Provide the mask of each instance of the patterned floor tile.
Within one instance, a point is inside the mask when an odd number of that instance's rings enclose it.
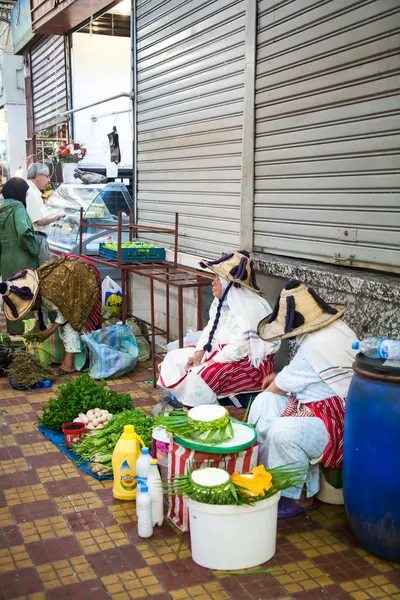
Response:
[[[134,503],[117,502],[112,495],[112,481],[97,481],[81,471],[44,438],[36,426],[43,406],[56,392],[57,388],[24,393],[12,391],[5,382],[0,383],[0,600],[89,600],[148,598],[155,600],[340,600],[400,600],[400,566],[371,555],[356,544],[343,508],[321,504],[317,511],[278,523],[277,553],[269,563],[239,575],[205,569],[195,564],[191,557],[189,535],[179,533],[167,519],[161,528],[156,528],[151,539],[139,539]],[[129,391],[137,405],[149,414],[159,393],[144,381],[152,377],[147,365],[140,365],[134,375],[109,383],[117,391]]]

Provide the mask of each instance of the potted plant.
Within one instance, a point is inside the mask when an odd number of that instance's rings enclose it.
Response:
[[[62,163],[63,175],[63,179],[64,183],[71,183],[75,182],[74,172],[75,170],[75,165],[83,159],[87,153],[87,148],[78,142],[73,141],[68,144],[60,146],[56,153],[57,158],[60,163]]]

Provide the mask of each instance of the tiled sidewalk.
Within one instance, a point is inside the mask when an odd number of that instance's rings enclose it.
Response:
[[[334,600],[344,599],[365,600],[372,598],[400,600],[400,566],[384,562],[360,549],[354,541],[343,508],[322,505],[319,510],[279,523],[276,556],[266,567],[279,567],[273,572],[230,576],[198,567],[191,559],[189,538],[167,522],[146,542],[137,537],[134,503],[114,502],[111,491],[111,482],[101,483],[81,472],[37,431],[37,420],[42,406],[55,392],[47,390],[24,393],[11,390],[5,379],[0,379],[0,599],[55,600],[66,598],[72,600],[149,598],[160,600],[221,600],[226,599],[239,600],[307,598]],[[134,376],[111,382],[116,391],[130,391],[136,405],[150,409],[158,394],[144,381],[152,375],[143,365]]]

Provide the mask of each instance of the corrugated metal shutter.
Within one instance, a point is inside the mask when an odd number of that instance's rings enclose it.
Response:
[[[67,97],[66,74],[64,40],[64,36],[45,36],[32,46],[31,51],[31,67],[33,102],[34,130],[37,133],[46,128],[55,125],[60,122],[58,115],[59,113],[67,110]]]
[[[355,253],[354,265],[386,269],[400,268],[400,205],[398,192],[400,183],[400,94],[400,57],[399,53],[400,3],[396,0],[363,1],[333,0],[296,0],[289,2],[262,0],[259,4],[257,42],[256,99],[256,161],[254,246],[267,252],[333,262],[335,253],[344,257]]]
[[[172,224],[175,212],[180,213],[180,249],[188,252],[211,255],[238,246],[239,240],[242,133],[244,76],[244,0],[172,0],[166,1],[148,0],[137,4],[137,60],[138,70],[137,103],[138,141],[138,219],[140,224]]]

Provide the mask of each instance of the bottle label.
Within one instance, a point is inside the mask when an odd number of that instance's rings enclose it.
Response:
[[[388,359],[389,357],[388,349],[388,345],[385,338],[383,338],[379,340],[378,347],[378,356],[383,359]]]
[[[122,488],[126,490],[130,491],[135,489],[137,484],[136,480],[136,476],[135,474],[129,465],[126,460],[122,464],[120,470],[120,483]]]
[[[147,477],[141,477],[137,476],[137,484],[139,488],[140,489],[143,485],[147,485]]]

